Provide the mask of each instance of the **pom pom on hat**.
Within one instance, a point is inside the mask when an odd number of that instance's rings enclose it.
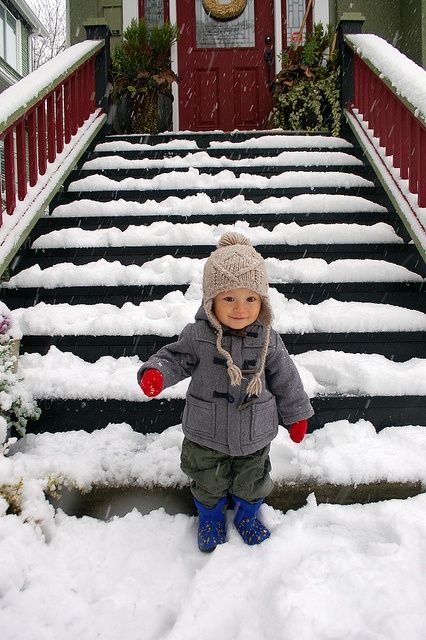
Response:
[[[235,245],[241,245],[252,246],[251,241],[247,237],[240,233],[236,232],[227,232],[221,236],[217,244],[218,248]]]

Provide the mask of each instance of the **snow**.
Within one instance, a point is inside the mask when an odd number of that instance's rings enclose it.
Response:
[[[94,363],[89,363],[69,352],[62,352],[53,345],[45,356],[35,353],[27,353],[20,356],[19,369],[24,378],[24,385],[35,398],[54,399],[112,399],[144,402],[149,401],[140,391],[135,375],[142,363],[137,356],[114,358],[110,356],[103,356]],[[302,379],[306,391],[309,396],[342,394],[346,395],[393,396],[426,394],[426,360],[414,359],[403,362],[394,362],[378,354],[356,354],[326,350],[322,351],[308,351],[293,357]],[[162,392],[158,398],[185,398],[188,384],[187,379]]]
[[[160,202],[149,200],[143,203],[128,201],[119,198],[105,202],[100,202],[88,199],[82,199],[78,201],[56,207],[52,213],[52,217],[72,217],[117,216],[162,215],[166,217],[176,215],[193,215],[197,214],[210,215],[233,214],[255,215],[273,213],[279,214],[335,212],[342,213],[362,212],[366,213],[375,212],[387,212],[384,207],[359,196],[335,194],[304,194],[295,196],[291,199],[283,196],[266,198],[259,203],[255,203],[241,195],[215,202],[206,194],[199,193],[195,195],[183,197],[170,196]]]
[[[164,221],[159,221],[147,226],[129,225],[125,231],[112,227],[91,231],[75,227],[53,231],[36,239],[32,245],[32,249],[84,247],[181,245],[179,246],[216,245],[220,235],[228,231],[237,231],[247,236],[255,244],[283,244],[296,245],[303,244],[366,243],[402,243],[403,241],[388,224],[378,223],[371,225],[345,224],[347,223],[299,225],[295,222],[287,224],[279,223],[271,231],[260,226],[250,227],[248,222],[240,221],[233,225],[209,225],[204,223],[176,224]]]
[[[186,171],[173,171],[150,178],[134,178],[130,177],[119,180],[114,180],[100,174],[90,176],[71,182],[68,188],[68,192],[103,191],[121,191],[125,190],[140,191],[195,189],[256,188],[260,189],[291,188],[337,187],[349,189],[355,187],[374,187],[372,182],[354,174],[334,171],[290,171],[268,177],[257,175],[241,173],[238,177],[230,170],[224,170],[214,175],[203,173],[195,168],[191,168]]]
[[[349,154],[340,152],[329,152],[301,151],[283,152],[273,157],[262,157],[248,158],[241,160],[228,158],[224,155],[220,158],[212,157],[206,152],[199,151],[182,157],[178,156],[169,158],[155,159],[146,158],[140,159],[128,159],[115,155],[95,158],[84,163],[82,170],[146,169],[160,169],[186,167],[246,167],[251,166],[256,167],[317,166],[363,166],[361,160]]]
[[[293,149],[310,147],[313,148],[352,148],[352,145],[344,139],[328,136],[294,135],[266,135],[247,139],[241,142],[221,141],[211,141],[209,145],[210,148],[248,149],[253,148],[274,148],[278,149],[287,148]],[[95,146],[95,152],[102,151],[120,152],[121,151],[142,151],[153,150],[157,151],[170,150],[197,150],[198,146],[195,140],[174,139],[169,141],[151,145],[144,143],[134,143],[123,140],[119,140],[101,143]],[[192,137],[192,132],[189,132],[189,136]]]
[[[97,285],[101,286],[179,284],[200,284],[205,259],[184,257],[178,258],[168,255],[148,261],[141,265],[124,265],[117,261],[108,261],[102,258],[97,261],[82,265],[75,265],[71,263],[62,263],[43,269],[37,264],[18,273],[2,284],[3,288],[30,287],[42,287],[50,289],[60,287]],[[381,260],[357,259],[343,259],[327,262],[320,258],[304,258],[292,260],[283,260],[268,257],[265,261],[271,284],[290,282],[350,282],[423,281],[422,277],[402,266]]]
[[[272,532],[271,538],[255,549],[244,545],[228,517],[229,541],[209,555],[203,555],[196,548],[196,519],[182,514],[170,516],[162,508],[143,516],[136,511],[104,523],[87,517],[81,519],[54,512],[42,498],[36,482],[28,490],[26,518],[12,515],[0,517],[1,555],[2,568],[0,584],[4,605],[1,615],[3,640],[86,639],[114,640],[121,636],[129,640],[186,640],[298,638],[305,640],[324,640],[328,638],[376,638],[418,640],[422,637],[426,616],[423,604],[426,585],[424,541],[426,530],[426,496],[360,506],[318,505],[312,495],[303,509],[285,514],[263,505],[261,517]]]
[[[346,36],[349,42],[353,44],[357,53],[363,58],[371,62],[387,80],[389,80],[396,93],[410,102],[414,110],[420,112],[422,120],[426,122],[426,70],[421,67],[382,38],[373,34],[358,34]]]
[[[52,305],[41,302],[31,307],[12,310],[13,329],[17,337],[22,334],[33,335],[149,335],[174,336],[179,334],[187,323],[192,322],[201,301],[201,286],[193,284],[184,294],[179,291],[170,292],[160,300],[150,300],[136,305],[127,301],[121,308],[113,305],[101,303],[86,305],[82,304],[72,305],[65,303]],[[330,298],[316,305],[304,304],[293,299],[288,299],[272,287],[269,292],[275,315],[274,328],[282,334],[291,333],[299,334],[321,332],[344,332],[422,331],[426,330],[426,313],[386,304],[354,302],[341,302]]]

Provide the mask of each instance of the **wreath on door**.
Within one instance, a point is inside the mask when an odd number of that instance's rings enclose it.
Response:
[[[202,0],[203,7],[209,16],[217,20],[221,20],[225,21],[234,19],[240,16],[244,11],[247,4],[247,0],[232,0],[226,4],[221,4],[216,0]]]

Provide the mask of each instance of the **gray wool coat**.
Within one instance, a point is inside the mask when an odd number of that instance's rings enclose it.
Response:
[[[271,329],[268,353],[262,380],[262,391],[259,397],[247,399],[245,390],[251,377],[249,370],[254,370],[262,349],[264,326],[258,321],[248,326],[243,333],[224,328],[223,347],[230,353],[235,364],[243,370],[243,380],[241,386],[231,386],[225,360],[219,353],[216,346],[216,334],[201,306],[195,317],[195,322],[187,325],[183,330],[177,341],[162,348],[139,368],[137,376],[139,382],[145,370],[152,368],[160,370],[164,377],[164,388],[170,387],[190,375],[191,381],[188,389],[182,423],[183,431],[186,437],[194,442],[233,456],[248,455],[266,446],[277,435],[279,418],[286,426],[313,415],[313,411],[297,370],[277,332]]]

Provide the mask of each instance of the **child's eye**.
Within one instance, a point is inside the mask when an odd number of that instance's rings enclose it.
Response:
[[[224,297],[224,301],[229,302],[234,302],[234,298],[230,296],[226,296],[228,297]]]
[[[254,296],[251,296],[247,298],[247,301],[253,303],[253,302],[257,302],[258,300],[258,298]]]

